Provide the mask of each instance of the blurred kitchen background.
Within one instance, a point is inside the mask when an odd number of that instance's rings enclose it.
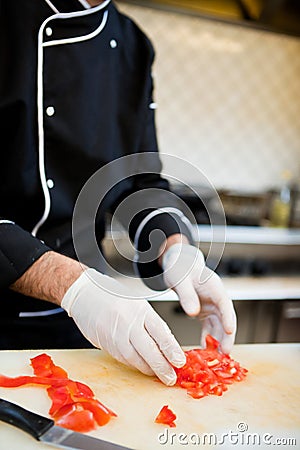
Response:
[[[155,84],[155,101],[158,105],[156,116],[159,143],[161,151],[183,159],[200,169],[218,192],[224,208],[227,223],[225,251],[217,269],[234,301],[238,317],[237,343],[258,342],[293,342],[300,340],[300,2],[296,0],[150,0],[123,1],[119,0],[117,4],[121,11],[133,18],[150,38],[155,48],[156,56],[153,72]],[[199,231],[199,245],[206,254],[210,249],[211,235],[207,212],[199,197],[214,209],[214,195],[193,171],[184,175],[187,184],[171,180],[173,189],[190,207],[198,224],[193,226]],[[199,323],[185,316],[172,293],[164,293],[151,303],[165,319],[183,346],[199,344]],[[125,279],[130,270],[124,258],[119,259],[112,238],[132,257],[132,249],[121,230],[115,228],[106,240],[105,245],[113,264],[123,269],[125,282],[138,284],[138,280]],[[218,232],[213,239],[218,241]]]

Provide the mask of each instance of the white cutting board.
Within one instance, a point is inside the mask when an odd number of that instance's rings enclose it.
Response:
[[[212,396],[197,400],[190,398],[184,389],[176,387],[167,387],[151,378],[129,369],[113,360],[103,352],[98,350],[46,350],[56,364],[67,370],[70,378],[84,382],[94,390],[96,398],[115,411],[119,416],[90,434],[138,450],[175,449],[193,449],[201,447],[195,443],[208,443],[207,448],[232,449],[277,448],[275,439],[281,439],[281,448],[300,449],[300,391],[299,387],[300,369],[300,344],[252,344],[235,346],[231,355],[250,371],[245,381],[231,385],[222,397]],[[51,403],[44,388],[34,387],[0,388],[0,397],[14,402],[33,411],[46,416]],[[0,422],[0,450],[48,450],[52,447],[35,441],[27,434],[5,423]],[[28,360],[43,351],[1,351],[0,356],[0,373],[10,376],[18,376],[22,374],[33,374]],[[155,424],[154,420],[161,407],[167,403],[177,416],[176,428],[170,428],[160,424]],[[295,439],[288,445],[282,445],[289,439]],[[222,437],[222,432],[230,435]],[[204,433],[213,433],[206,437]],[[243,427],[248,429],[242,432]]]

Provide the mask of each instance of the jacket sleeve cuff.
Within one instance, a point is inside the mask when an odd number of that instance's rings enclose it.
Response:
[[[193,231],[190,221],[185,217],[181,211],[174,208],[163,208],[160,210],[153,210],[142,220],[136,232],[134,242],[136,251],[135,260],[135,266],[136,270],[143,281],[148,287],[154,290],[165,290],[167,287],[163,280],[163,271],[157,260],[159,249],[165,240],[170,236],[178,233],[186,236],[191,244],[194,244]]]
[[[28,232],[24,230],[12,222],[5,220],[0,220],[0,271],[1,275],[0,280],[0,289],[8,287],[24,274],[29,267],[45,253],[51,250],[51,249],[38,239],[34,237]]]

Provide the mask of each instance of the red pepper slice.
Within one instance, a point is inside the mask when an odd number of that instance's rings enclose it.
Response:
[[[69,391],[66,386],[62,386],[57,388],[49,387],[47,390],[48,395],[52,401],[52,404],[50,409],[49,410],[49,415],[53,417],[59,409],[63,407],[65,405],[73,403],[73,401],[70,395]]]
[[[67,384],[68,380],[64,379],[42,377],[30,376],[8,377],[0,374],[0,387],[18,387],[26,385],[37,384],[37,385],[52,386],[57,386],[55,387],[63,386]]]
[[[47,387],[47,392],[52,402],[49,412],[50,416],[54,418],[56,424],[79,432],[87,432],[95,429],[97,425],[102,426],[108,423],[111,417],[116,417],[115,413],[104,405],[94,397],[94,393],[88,386],[83,383],[69,379],[66,371],[62,368],[55,365],[49,355],[43,353],[31,359],[31,365],[36,376],[22,376],[13,378],[0,375],[0,387],[18,387],[28,385],[41,385]]]
[[[31,359],[31,366],[33,367],[34,373],[37,376],[43,377],[64,378],[68,378],[68,375],[66,371],[60,367],[55,365],[52,360],[50,356],[44,353],[43,353]]]
[[[112,416],[116,416],[117,415],[99,401],[95,399],[86,399],[88,400],[83,400],[79,402],[83,409],[91,411],[95,420],[99,426],[102,426],[109,422]]]
[[[91,431],[95,429],[97,425],[93,414],[89,409],[84,409],[80,403],[71,403],[73,404],[64,405],[53,417],[55,421],[56,425],[73,430],[77,431],[82,433]]]
[[[176,420],[176,416],[171,409],[169,409],[168,405],[166,405],[162,407],[162,408],[155,419],[155,422],[167,425],[171,427],[176,427],[176,425],[174,421]]]

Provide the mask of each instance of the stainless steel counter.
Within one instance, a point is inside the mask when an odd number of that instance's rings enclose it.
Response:
[[[235,275],[226,274],[221,276],[228,292],[234,302],[238,318],[238,324],[237,343],[264,342],[295,342],[300,341],[300,270],[300,229],[290,230],[272,228],[227,226],[226,231],[226,243],[221,263],[229,260],[234,260],[239,272]],[[153,306],[167,322],[176,336],[183,345],[199,344],[200,328],[199,322],[188,317],[184,314],[179,306],[177,295],[171,290],[160,292],[151,291],[134,274],[131,262],[125,259],[133,260],[134,250],[125,232],[121,230],[113,230],[105,242],[106,250],[115,267],[120,274],[117,278],[133,290],[137,290],[151,302]],[[197,241],[202,251],[207,255],[212,237],[215,243],[221,242],[223,234],[221,228],[215,227],[213,235],[210,226],[202,225],[195,228],[195,232],[199,233]],[[266,262],[267,271],[258,276],[252,276],[249,269],[254,261]],[[119,257],[118,251],[125,255],[123,259]],[[276,273],[272,271],[274,267],[279,268]],[[116,243],[118,250],[114,247]]]
[[[289,229],[265,227],[243,226],[226,226],[224,233],[224,227],[220,226],[216,226],[212,227],[208,225],[199,225],[194,227],[196,234],[198,243],[205,242],[223,242],[223,238],[225,233],[225,240],[226,244],[244,244],[267,245],[273,245],[277,246],[286,245],[291,246],[300,245],[300,229]]]

